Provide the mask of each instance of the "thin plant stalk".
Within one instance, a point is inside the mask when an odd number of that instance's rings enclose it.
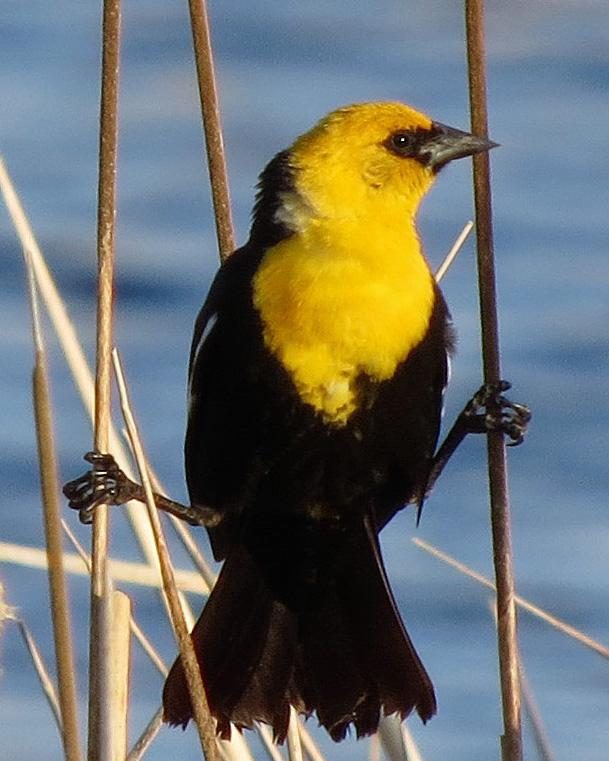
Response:
[[[184,522],[172,515],[168,515],[169,520],[172,527],[194,565],[197,569],[208,587],[210,592],[216,582],[216,575],[213,571],[196,544],[191,533]],[[153,488],[157,493],[163,493],[164,490],[156,474],[152,468],[148,466]]]
[[[206,0],[189,0],[189,8],[195,60],[210,180],[220,258],[224,260],[235,248],[229,189],[214,66],[213,56]]]
[[[309,732],[302,722],[299,722],[298,726],[300,735],[301,742],[309,761],[325,761],[324,757],[315,743]]]
[[[24,621],[16,617],[12,618],[17,624],[22,637],[30,656],[42,689],[50,708],[60,733],[63,734],[63,726],[61,709],[55,686],[33,636]]]
[[[81,761],[73,647],[70,622],[69,600],[64,570],[58,483],[51,403],[45,350],[39,318],[38,304],[33,274],[26,254],[35,356],[33,379],[33,395],[44,520],[49,587],[56,662],[59,687],[59,701],[62,719],[61,730],[64,754],[67,761]]]
[[[523,706],[525,710],[525,715],[528,719],[531,727],[539,761],[556,761],[556,757],[553,751],[541,713],[538,706],[533,692],[521,661],[520,666],[520,678],[523,701]]]
[[[379,738],[386,757],[390,761],[422,761],[422,758],[412,737],[406,727],[402,723],[397,715],[391,715],[387,716],[383,716],[379,725]]]
[[[262,724],[258,724],[257,727],[258,734],[270,760],[273,761],[284,761],[284,758],[277,745],[274,743],[272,734],[270,728],[266,725]]]
[[[108,451],[111,410],[111,364],[113,309],[113,288],[118,128],[118,106],[121,12],[120,0],[103,0],[102,44],[102,70],[100,116],[97,243],[98,276],[94,448],[102,453]],[[112,622],[111,586],[107,565],[107,553],[109,526],[107,505],[99,505],[94,513],[92,537],[91,615],[89,662],[89,732],[88,761],[111,761],[113,744],[110,634]]]
[[[521,608],[549,624],[559,631],[572,638],[603,657],[609,660],[609,648],[595,640],[579,630],[520,596],[515,594],[515,602]],[[411,539],[415,545],[491,590],[496,591],[495,584],[490,580],[436,547],[418,538]]]
[[[140,473],[141,482],[145,490],[148,513],[155,538],[165,593],[168,601],[181,656],[201,745],[206,761],[217,761],[218,755],[214,722],[210,713],[198,663],[177,592],[172,568],[155,503],[151,484],[148,474],[142,446],[130,406],[118,353],[114,350],[113,359],[123,414]]]
[[[417,745],[416,744],[411,732],[405,724],[402,724],[401,731],[408,761],[423,761],[423,758]]]
[[[144,563],[109,558],[109,566],[110,574],[114,582],[120,582],[158,589],[159,585],[159,576],[157,571]],[[4,562],[41,569],[48,569],[48,563],[46,551],[40,548],[4,542],[0,542],[0,563]],[[198,572],[182,569],[176,569],[176,582],[180,590],[202,596],[208,596],[209,588]],[[63,551],[63,565],[65,572],[73,575],[88,576],[89,572],[79,556],[74,553]],[[67,526],[63,521],[62,525]]]
[[[290,716],[287,735],[287,748],[289,761],[303,761],[303,751],[298,730],[299,718],[294,708],[290,706]]]
[[[168,670],[158,653],[142,630],[131,613],[130,620],[130,625],[132,633],[140,643],[144,651],[163,677],[167,676]],[[62,525],[69,539],[77,551],[89,574],[91,573],[91,559],[66,523],[62,521]]]
[[[126,761],[139,761],[151,745],[161,728],[163,723],[163,709],[161,706],[157,711],[147,725],[126,757]]]
[[[136,621],[129,606],[128,614],[129,628],[142,647],[146,654],[163,677],[167,676],[168,670],[160,656]],[[140,758],[152,743],[162,726],[162,707],[150,721],[127,758]],[[77,551],[80,558],[86,569],[91,573],[91,559],[66,523],[62,521],[63,528],[71,542]],[[121,597],[128,598],[120,592],[113,592],[114,604],[113,609],[115,613],[113,623],[116,623],[116,614],[117,608],[123,608]],[[123,740],[117,757],[123,760],[126,756],[126,743],[127,737],[126,732],[121,732],[119,736]],[[113,683],[115,687],[118,681],[115,673]],[[128,666],[124,666],[122,671],[128,673]],[[115,603],[119,596],[119,606]],[[115,753],[119,750],[115,743]],[[126,639],[123,632],[122,641]],[[125,651],[123,647],[123,655]]]
[[[522,749],[517,630],[508,481],[505,443],[503,434],[496,432],[487,435],[487,445],[493,554],[497,591],[499,665],[504,733],[501,739],[502,761],[522,761]],[[474,189],[476,216],[477,253],[483,362],[485,382],[497,383],[501,377],[498,322],[496,297],[489,159],[487,151],[474,156]],[[486,138],[488,131],[486,88],[484,20],[484,0],[465,0],[467,50],[471,119],[473,133]]]
[[[113,730],[113,761],[124,761],[127,751],[129,700],[129,686],[131,631],[130,623],[132,619],[131,612],[131,602],[128,596],[120,591],[114,590],[112,594],[111,667],[112,704],[113,718],[112,722]]]
[[[439,283],[442,279],[452,264],[454,260],[460,251],[464,243],[474,226],[473,221],[468,221],[464,226],[445,258],[434,274],[436,282]]]
[[[526,675],[521,655],[519,652],[518,659],[519,677],[523,708],[526,716],[529,720],[532,733],[536,748],[539,761],[556,761],[552,751],[542,717]],[[497,615],[496,598],[489,601],[489,608],[496,627],[497,625]]]

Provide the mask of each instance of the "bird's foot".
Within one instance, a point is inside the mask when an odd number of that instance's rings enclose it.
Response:
[[[484,383],[468,403],[461,414],[470,432],[477,433],[502,432],[512,441],[507,446],[517,446],[523,442],[531,417],[531,411],[527,405],[512,402],[502,394],[512,386],[508,381],[501,380],[496,383]]]
[[[92,522],[95,509],[99,504],[121,505],[136,497],[141,487],[129,479],[119,467],[112,455],[98,452],[92,451],[84,454],[84,459],[92,465],[91,469],[78,478],[68,482],[63,487],[63,493],[68,499],[69,507],[79,511],[79,518],[82,523],[88,524]]]

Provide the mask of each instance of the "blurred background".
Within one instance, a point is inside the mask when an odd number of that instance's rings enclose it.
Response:
[[[492,153],[503,375],[514,383],[513,398],[530,404],[535,416],[525,445],[509,452],[516,573],[519,593],[602,641],[609,631],[608,514],[609,232],[607,178],[609,174],[609,17],[605,0],[489,1],[487,28],[490,136],[503,146]],[[185,416],[184,387],[192,323],[217,264],[186,2],[127,0],[124,8],[116,299],[116,332],[149,457],[172,497],[185,500],[181,450]],[[377,0],[371,3],[225,0],[210,7],[237,238],[245,241],[257,175],[268,160],[330,109],[355,101],[394,99],[406,101],[442,122],[467,129],[469,122],[462,6],[453,0]],[[95,235],[100,29],[100,3],[4,0],[0,14],[0,148],[91,360],[94,352]],[[426,506],[418,531],[412,510],[403,512],[383,534],[387,566],[403,616],[438,690],[439,714],[425,727],[414,717],[409,725],[427,760],[482,761],[499,757],[500,710],[494,625],[488,610],[488,593],[412,545],[411,536],[425,538],[487,575],[492,575],[484,442],[474,437],[459,450]],[[32,347],[21,252],[3,206],[0,210],[0,494],[0,539],[40,547],[43,537],[30,387]],[[523,659],[558,759],[606,760],[609,737],[609,664],[523,612],[519,628]],[[0,745],[5,761],[60,757],[60,741],[15,626],[6,626],[0,645]],[[445,418],[450,422],[481,379],[473,242],[469,240],[442,284],[460,337]],[[422,206],[420,228],[428,258],[436,267],[472,213],[470,166],[465,160],[448,168]],[[83,472],[81,456],[91,445],[91,432],[57,344],[48,332],[62,481]],[[53,660],[46,578],[41,571],[4,563],[0,569],[8,600],[29,624],[50,664]],[[137,646],[133,647],[131,728],[134,737],[158,707],[162,681]],[[154,591],[128,587],[137,617],[169,663],[177,648]],[[78,649],[79,688],[85,705],[88,640],[88,581],[69,579]],[[195,731],[164,730],[146,758],[198,758]],[[331,744],[311,719],[308,725],[330,759],[366,759],[369,742]],[[140,557],[125,520],[113,519],[112,555],[136,560]],[[67,519],[88,546],[90,532],[70,514]]]

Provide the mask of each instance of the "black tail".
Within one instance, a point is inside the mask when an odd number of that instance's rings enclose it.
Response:
[[[290,704],[305,715],[316,711],[319,720],[336,742],[343,739],[351,723],[360,737],[376,731],[381,714],[399,713],[402,719],[414,709],[425,722],[437,711],[433,687],[400,619],[387,579],[374,530],[367,522],[344,534],[338,544],[333,537],[331,563],[326,557],[310,585],[304,602],[284,598],[285,576],[275,582],[244,546],[235,547],[226,561],[215,588],[191,636],[200,663],[210,707],[218,722],[218,732],[225,737],[230,733],[230,721],[240,727],[251,727],[256,720],[272,725],[276,737],[283,741],[287,732]],[[165,722],[185,725],[193,715],[181,661],[177,658],[166,681],[163,697]]]

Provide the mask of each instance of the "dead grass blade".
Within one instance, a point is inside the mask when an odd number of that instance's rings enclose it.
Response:
[[[441,281],[455,259],[474,226],[473,221],[468,221],[463,228],[443,261],[436,271],[434,277],[437,283]]]
[[[520,596],[516,594],[515,599],[517,605],[528,612],[600,655],[605,659],[609,659],[609,649],[600,643],[574,627]],[[489,589],[495,592],[495,585],[491,580],[432,545],[418,538],[412,538],[413,543],[433,556]]]

